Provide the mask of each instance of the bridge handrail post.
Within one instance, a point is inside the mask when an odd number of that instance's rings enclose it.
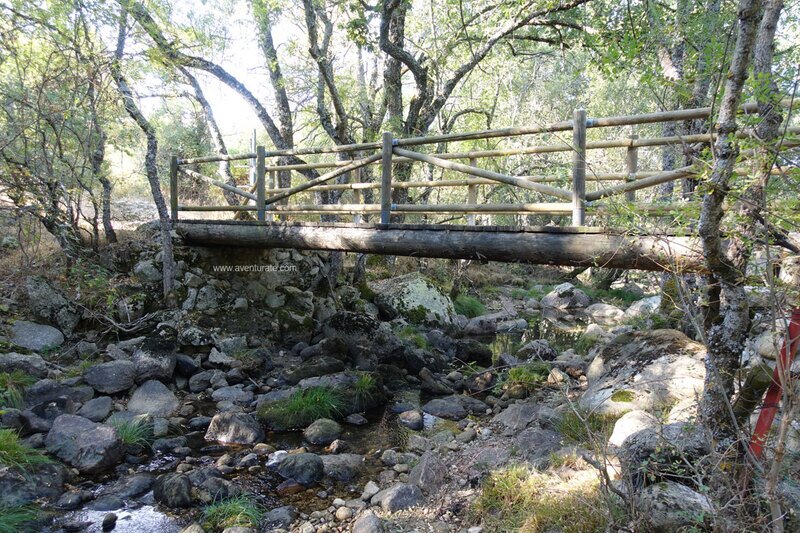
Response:
[[[361,205],[363,201],[362,196],[361,190],[358,188],[353,188],[353,203],[356,205]],[[355,172],[348,177],[352,177],[355,179],[350,183],[360,183],[362,178],[362,173],[360,168],[353,171]],[[363,222],[363,218],[361,213],[354,213],[353,216],[353,224],[359,224]]]
[[[478,185],[468,185],[468,193],[467,204],[477,204],[478,190]],[[476,223],[476,215],[473,213],[467,215],[467,225],[474,226]],[[477,158],[470,158],[469,163],[470,166],[477,167]]]
[[[572,181],[572,195],[573,199],[572,226],[583,226],[585,222],[586,184],[586,132],[587,126],[586,111],[583,109],[575,109],[573,116],[573,158]]]
[[[392,189],[391,185],[392,179],[392,160],[394,140],[392,132],[383,132],[382,143],[382,169],[381,192],[381,224],[390,224],[391,203]]]
[[[636,174],[638,171],[638,148],[631,143],[626,152],[626,171],[628,175],[625,182],[634,182],[636,179]],[[635,202],[636,198],[636,191],[629,191],[625,194],[627,202]],[[631,142],[636,140],[640,137],[635,134],[630,136]]]
[[[171,216],[173,223],[178,221],[178,157],[173,155],[170,159],[170,168],[169,172],[170,180],[170,202]]]
[[[265,192],[265,150],[264,146],[258,146],[256,153],[256,189],[257,219],[260,221],[266,221],[266,206],[265,201],[266,197]]]

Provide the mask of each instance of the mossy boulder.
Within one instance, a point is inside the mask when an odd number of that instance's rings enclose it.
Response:
[[[441,326],[451,326],[455,313],[453,303],[449,297],[429,279],[417,272],[405,275],[373,283],[370,287],[375,295],[375,303],[383,314],[389,318],[403,317],[411,323]]]

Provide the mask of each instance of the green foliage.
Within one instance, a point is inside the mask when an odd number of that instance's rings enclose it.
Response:
[[[476,297],[461,294],[453,301],[454,307],[457,313],[465,316],[469,318],[473,318],[482,315],[487,311],[485,307]]]
[[[0,533],[19,533],[33,530],[27,526],[32,522],[38,519],[39,515],[39,511],[35,506],[29,505],[24,506],[0,506]]]
[[[151,445],[155,438],[153,434],[153,425],[141,419],[132,419],[134,420],[112,422],[111,425],[116,428],[118,434],[123,444],[130,446],[139,446],[147,448]]]
[[[635,398],[635,392],[628,390],[618,390],[611,394],[610,400],[617,402],[632,402]]]
[[[371,373],[365,372],[358,372],[356,380],[353,385],[356,401],[360,402],[364,402],[372,400],[374,394],[377,386],[377,382],[375,378]]]
[[[341,416],[344,405],[344,399],[341,393],[333,388],[318,386],[297,391],[286,399],[262,405],[258,413],[259,417],[263,419],[278,421],[287,428],[303,427],[320,418],[336,418]]]
[[[405,340],[410,342],[418,348],[425,349],[430,345],[424,335],[422,335],[416,327],[411,324],[400,329],[397,333],[397,335],[400,339]]]
[[[564,437],[567,441],[575,444],[586,445],[602,444],[606,443],[612,432],[615,423],[618,417],[609,415],[602,415],[592,411],[581,411],[569,410],[562,415],[557,424],[558,430]]]
[[[9,373],[5,372],[0,373],[0,408],[22,408],[24,403],[24,388],[31,385],[36,382],[36,379],[18,370]]]
[[[484,483],[480,494],[473,505],[472,512],[475,517],[482,520],[485,529],[495,532],[524,532],[536,533],[548,531],[559,531],[565,533],[588,533],[605,531],[608,519],[604,510],[607,506],[601,496],[597,477],[587,478],[575,477],[566,481],[519,465],[492,472]]]
[[[24,472],[30,467],[35,465],[49,463],[50,459],[39,451],[29,447],[20,441],[19,436],[14,429],[0,429],[0,465],[17,469]]]
[[[119,296],[113,282],[113,275],[108,269],[84,259],[79,259],[72,264],[69,273],[69,284],[77,301],[82,305],[92,310],[103,312],[110,312]]]
[[[582,355],[586,355],[596,346],[601,342],[601,338],[597,336],[589,336],[583,335],[579,337],[574,347],[575,352]]]
[[[599,289],[581,284],[576,286],[589,296],[594,301],[601,301],[622,307],[627,307],[631,304],[641,299],[642,295],[634,291],[623,289]]]
[[[209,505],[203,510],[204,528],[216,532],[231,527],[240,527],[256,529],[262,521],[264,514],[264,509],[249,496],[243,495],[216,502]]]
[[[523,387],[529,392],[531,392],[547,381],[551,368],[548,363],[540,361],[534,361],[510,368],[505,375],[500,381],[496,387],[500,390],[506,389],[512,387]]]

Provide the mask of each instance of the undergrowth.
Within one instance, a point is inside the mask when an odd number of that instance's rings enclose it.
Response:
[[[12,429],[0,429],[0,465],[16,469],[25,472],[32,466],[51,462],[50,459],[39,451],[29,447],[21,441],[16,431]]]
[[[337,418],[341,416],[344,405],[344,399],[341,394],[333,388],[318,386],[297,391],[286,399],[262,405],[258,412],[259,417],[272,420],[279,420],[287,427],[303,427],[320,418]]]
[[[203,513],[204,521],[204,526],[207,530],[214,531],[221,531],[227,528],[239,527],[257,529],[262,520],[264,515],[264,510],[259,504],[249,497],[243,495],[212,503],[205,508]]]

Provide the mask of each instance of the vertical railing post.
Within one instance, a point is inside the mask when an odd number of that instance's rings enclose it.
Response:
[[[391,132],[384,132],[382,139],[382,169],[381,192],[381,224],[389,224],[390,220],[392,189],[391,185],[392,179],[392,164],[393,136]]]
[[[178,221],[178,159],[176,156],[172,156],[170,160],[170,202],[171,216],[173,223]]]
[[[262,146],[258,146],[256,153],[256,181],[257,215],[257,219],[260,221],[265,221],[265,148]]]
[[[478,185],[468,185],[468,194],[467,203],[471,205],[477,204],[478,190]],[[472,214],[467,214],[467,225],[474,226],[476,223],[476,216],[473,212]],[[477,159],[473,158],[470,158],[469,165],[475,167],[477,166]]]
[[[636,174],[638,171],[638,148],[632,144],[627,148],[626,157],[626,170],[627,174],[626,182],[634,182],[636,179]],[[629,191],[625,193],[626,200],[629,202],[635,202],[636,196],[636,191]],[[634,141],[638,139],[638,135],[630,135],[630,140]]]
[[[578,109],[574,111],[573,120],[573,154],[572,187],[573,204],[572,221],[572,226],[581,226],[585,224],[586,170],[586,111],[583,109]]]
[[[353,192],[353,198],[354,204],[358,206],[362,204],[362,194],[360,189],[354,187]],[[354,183],[361,183],[361,169],[359,168],[349,175],[354,176]],[[358,224],[362,223],[362,213],[356,212],[353,216],[353,223]]]
[[[268,188],[272,190],[276,189],[276,171],[272,169],[269,172],[269,181]],[[265,215],[266,221],[273,222],[274,218],[272,213]]]

